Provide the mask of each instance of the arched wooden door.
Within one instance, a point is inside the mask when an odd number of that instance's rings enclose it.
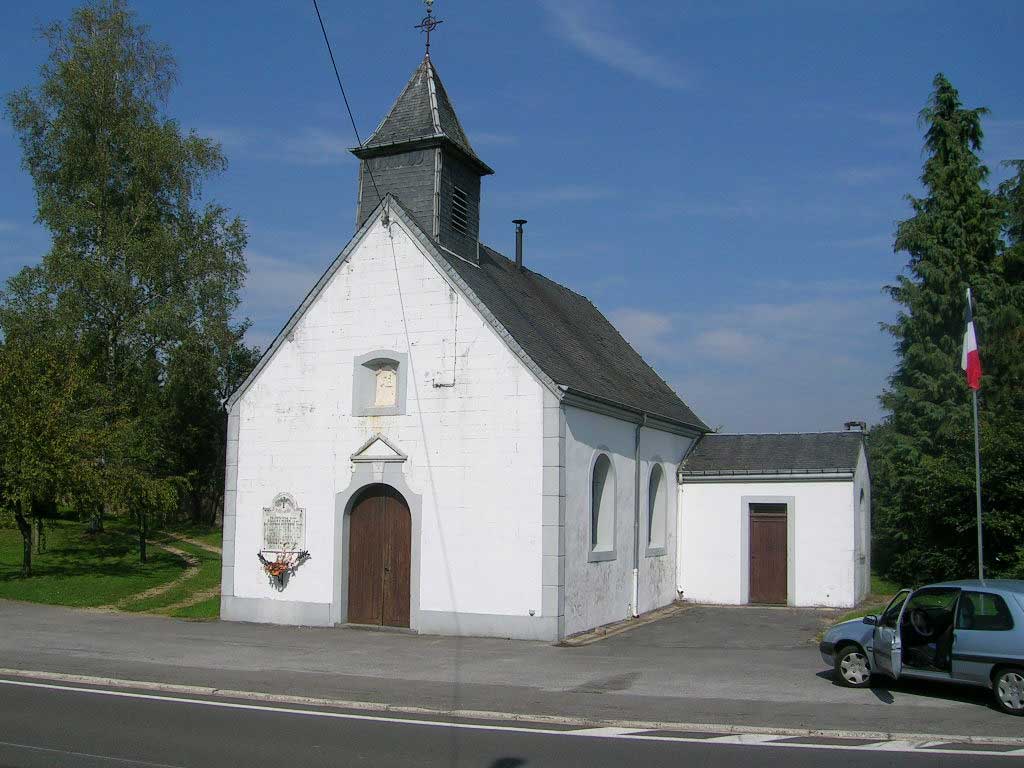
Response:
[[[399,493],[389,486],[375,484],[362,493],[352,509],[349,525],[348,578],[348,619],[349,623],[402,627],[410,627],[411,521],[411,514],[405,501]]]

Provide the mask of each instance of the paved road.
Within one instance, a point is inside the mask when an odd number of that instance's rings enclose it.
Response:
[[[830,768],[853,766],[933,766],[936,762],[964,768],[1013,765],[1013,758],[928,750],[894,753],[891,744],[865,745],[852,749],[786,742],[741,744],[706,740],[707,734],[597,732],[548,726],[531,728],[520,723],[414,720],[319,708],[282,708],[213,697],[178,697],[113,689],[69,690],[65,687],[0,682],[0,765],[15,768],[198,768],[232,766],[373,766],[513,768],[551,766],[678,766],[682,765],[810,768],[828,762]]]
[[[1024,723],[994,711],[985,691],[907,683],[854,692],[834,685],[812,641],[824,617],[815,611],[697,607],[672,618],[582,648],[558,648],[546,644],[488,639],[427,637],[346,629],[317,629],[222,623],[193,623],[158,617],[92,612],[0,601],[0,667],[166,682],[212,687],[449,709],[467,709],[582,717],[597,720],[625,720],[876,731],[922,734],[1024,737]]]

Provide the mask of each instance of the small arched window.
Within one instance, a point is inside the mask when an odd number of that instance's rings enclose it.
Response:
[[[660,464],[654,464],[650,474],[648,492],[648,508],[647,521],[648,525],[647,538],[647,545],[649,549],[664,548],[666,537],[667,507],[667,492],[665,486],[664,472]]]
[[[612,465],[607,455],[601,454],[594,463],[592,473],[591,500],[591,554],[602,554],[606,556],[590,559],[614,559],[615,498],[616,492]]]

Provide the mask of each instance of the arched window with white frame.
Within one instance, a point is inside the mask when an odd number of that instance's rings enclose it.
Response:
[[[652,556],[665,553],[667,533],[668,497],[664,471],[660,463],[654,463],[649,476],[647,502],[647,554]]]
[[[616,493],[614,472],[611,461],[606,454],[600,453],[596,459],[592,468],[590,505],[591,519],[590,561],[610,560],[615,558],[615,503]]]

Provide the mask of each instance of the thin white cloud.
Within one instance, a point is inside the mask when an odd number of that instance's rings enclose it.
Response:
[[[770,212],[754,202],[684,202],[666,207],[670,215],[677,215],[702,218],[745,219],[755,219]]]
[[[570,202],[584,202],[614,198],[617,194],[616,190],[610,187],[602,185],[580,184],[566,184],[540,190],[535,194],[538,201],[547,203]]]
[[[583,53],[615,69],[657,86],[672,89],[684,89],[692,86],[692,77],[682,66],[650,51],[640,43],[630,41],[622,30],[613,30],[604,5],[584,0],[542,0],[542,6],[547,12],[557,34]]]
[[[834,429],[850,418],[878,421],[880,411],[877,399],[892,364],[891,342],[878,330],[878,321],[890,319],[895,309],[877,286],[842,280],[801,283],[777,282],[770,286],[748,285],[745,290],[768,298],[715,310],[662,312],[643,307],[621,307],[608,315],[626,338],[655,366],[699,416],[713,426],[722,425],[732,431],[777,431]]]
[[[677,318],[672,314],[643,309],[621,308],[609,312],[609,318],[623,336],[642,354],[646,353],[659,356],[672,354],[675,349],[673,334]]]
[[[250,250],[245,256],[249,270],[243,294],[243,311],[257,323],[275,322],[288,316],[295,309],[321,276],[325,265],[306,264]]]
[[[877,218],[878,214],[887,210],[883,203],[872,202],[850,205],[821,195],[793,197],[782,194],[779,189],[767,187],[741,190],[733,196],[716,199],[681,199],[661,198],[649,208],[648,215],[659,219],[683,217],[749,221],[791,219],[803,223],[810,219],[827,220],[841,220],[845,223],[854,217]]]
[[[247,155],[263,160],[273,160],[292,165],[313,166],[355,162],[348,149],[355,144],[347,133],[312,127],[308,127],[292,134],[281,134],[258,130],[243,130],[228,126],[207,126],[196,130],[198,135],[213,139],[219,143],[228,155]]]
[[[298,135],[287,138],[283,143],[283,152],[285,157],[295,163],[305,165],[324,165],[348,162],[354,162],[349,150],[353,143],[348,139],[346,134],[311,128],[304,131]]]
[[[741,361],[749,358],[754,355],[763,340],[758,336],[750,331],[730,328],[704,330],[695,337],[695,344],[698,350],[717,359],[729,361]]]
[[[226,151],[243,150],[249,147],[254,137],[254,132],[226,126],[205,126],[193,129],[197,136],[215,141]]]

